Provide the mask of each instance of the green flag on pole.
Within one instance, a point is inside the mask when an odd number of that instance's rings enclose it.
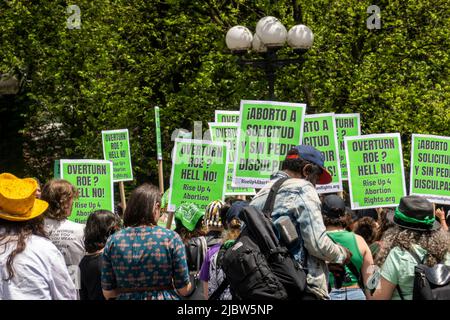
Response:
[[[161,138],[160,124],[160,120],[159,107],[157,106],[154,107],[155,113],[155,120],[156,134],[157,152],[157,160],[161,160],[163,159],[162,157]]]

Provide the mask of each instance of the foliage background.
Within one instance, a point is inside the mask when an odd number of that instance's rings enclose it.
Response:
[[[254,32],[257,20],[266,15],[277,16],[288,29],[298,23],[307,24],[314,32],[315,40],[304,65],[286,67],[278,72],[275,95],[279,101],[306,102],[310,112],[361,112],[362,134],[392,132],[401,132],[406,168],[409,164],[410,137],[413,132],[450,136],[450,5],[447,0],[394,0],[390,1],[342,0],[221,1],[217,0],[95,0],[44,0],[38,1],[12,0],[0,2],[0,73],[11,72],[20,76],[22,84],[19,94],[14,96],[0,96],[1,142],[0,170],[14,172],[20,175],[34,175],[45,181],[53,175],[53,160],[61,158],[102,158],[100,130],[128,128],[130,133],[135,180],[128,188],[145,181],[157,182],[156,150],[153,106],[160,105],[166,184],[170,174],[171,135],[176,128],[192,129],[194,121],[202,121],[205,129],[216,109],[238,110],[240,99],[265,99],[268,95],[263,71],[239,67],[234,56],[227,51],[224,39],[228,29],[235,24],[245,25]],[[81,8],[82,29],[66,29],[67,5],[76,4]],[[373,4],[381,8],[381,30],[370,30],[366,28],[367,7]],[[287,48],[280,51],[281,55],[289,53]]]

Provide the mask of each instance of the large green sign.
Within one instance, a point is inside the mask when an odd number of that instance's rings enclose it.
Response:
[[[224,199],[226,184],[227,156],[228,149],[227,144],[223,143],[199,140],[175,139],[175,145],[173,153],[172,169],[170,181],[169,206],[169,211],[174,211],[180,205],[184,203],[193,203],[203,210],[211,201]]]
[[[74,200],[72,208],[72,213],[69,218],[73,222],[85,223],[89,215],[96,210],[106,210],[113,211],[114,207],[113,176],[113,167],[111,161],[101,160],[60,160],[61,172],[61,178],[66,180],[73,184],[78,189],[78,197]]]
[[[259,101],[250,101],[242,100],[240,107],[240,116],[236,154],[235,158],[236,162],[233,173],[233,186],[239,187],[262,188],[270,179],[270,175],[279,170],[280,165],[288,151],[293,147],[300,144],[303,131],[303,122],[306,109],[306,104],[281,102]]]
[[[335,127],[334,114],[332,113],[323,113],[325,114],[306,115],[304,122],[303,144],[309,145],[314,147],[321,152],[324,157],[324,165],[327,170],[332,176],[332,181],[330,184],[322,185],[317,185],[316,189],[318,193],[327,193],[338,192],[343,190],[342,186],[338,147],[336,131]]]
[[[157,152],[157,160],[161,160],[163,159],[162,156],[161,139],[160,124],[160,118],[159,107],[157,106],[154,107],[155,115],[155,122],[156,134]]]
[[[105,160],[112,161],[113,165],[113,176],[114,182],[123,181],[129,181],[133,180],[133,176],[132,169],[128,129],[122,129],[120,130],[116,130],[102,131],[103,154]]]
[[[406,188],[405,183],[401,142],[399,133],[394,133],[390,134],[378,134],[353,137],[344,137],[347,160],[347,165],[351,204],[351,209],[358,209],[384,207],[393,207],[398,206],[401,197],[406,195]]]
[[[450,137],[418,134],[412,134],[410,182],[410,194],[425,196],[428,200],[432,202],[450,205]]]
[[[360,113],[354,113],[352,114],[335,114],[335,118],[337,134],[338,142],[340,163],[341,173],[341,179],[346,180],[348,179],[345,150],[344,137],[347,136],[357,136],[361,135],[360,120]]]
[[[216,110],[215,111],[215,122],[218,123],[238,123],[239,121],[239,116],[240,112],[238,111],[217,110]]]
[[[214,142],[222,142],[229,143],[229,161],[227,173],[227,185],[225,195],[255,195],[256,193],[253,188],[248,188],[232,187],[232,177],[235,161],[234,161],[238,128],[238,124],[232,123],[209,123],[209,127],[211,136],[211,140]]]

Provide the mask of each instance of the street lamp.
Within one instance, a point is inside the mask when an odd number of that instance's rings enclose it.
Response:
[[[304,60],[303,55],[312,47],[314,36],[310,28],[304,25],[295,25],[288,32],[282,23],[276,17],[268,16],[259,20],[256,26],[256,31],[253,36],[249,29],[243,26],[235,26],[228,30],[226,37],[226,44],[233,54],[238,55],[238,62],[241,66],[246,65],[250,65],[264,70],[268,81],[270,100],[275,100],[274,91],[274,85],[276,77],[276,69],[291,64],[301,64]],[[299,57],[288,59],[278,59],[277,55],[277,51],[287,43]],[[248,60],[242,56],[250,50],[262,54],[263,58]]]

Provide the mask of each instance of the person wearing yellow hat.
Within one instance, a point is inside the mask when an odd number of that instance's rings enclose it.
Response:
[[[20,179],[10,173],[2,173],[0,177],[0,277],[4,280],[0,288],[0,300],[71,300],[76,299],[77,293],[66,266],[62,255],[51,241],[46,238],[43,221],[43,213],[48,207],[48,202],[36,199],[37,182],[32,178]]]

